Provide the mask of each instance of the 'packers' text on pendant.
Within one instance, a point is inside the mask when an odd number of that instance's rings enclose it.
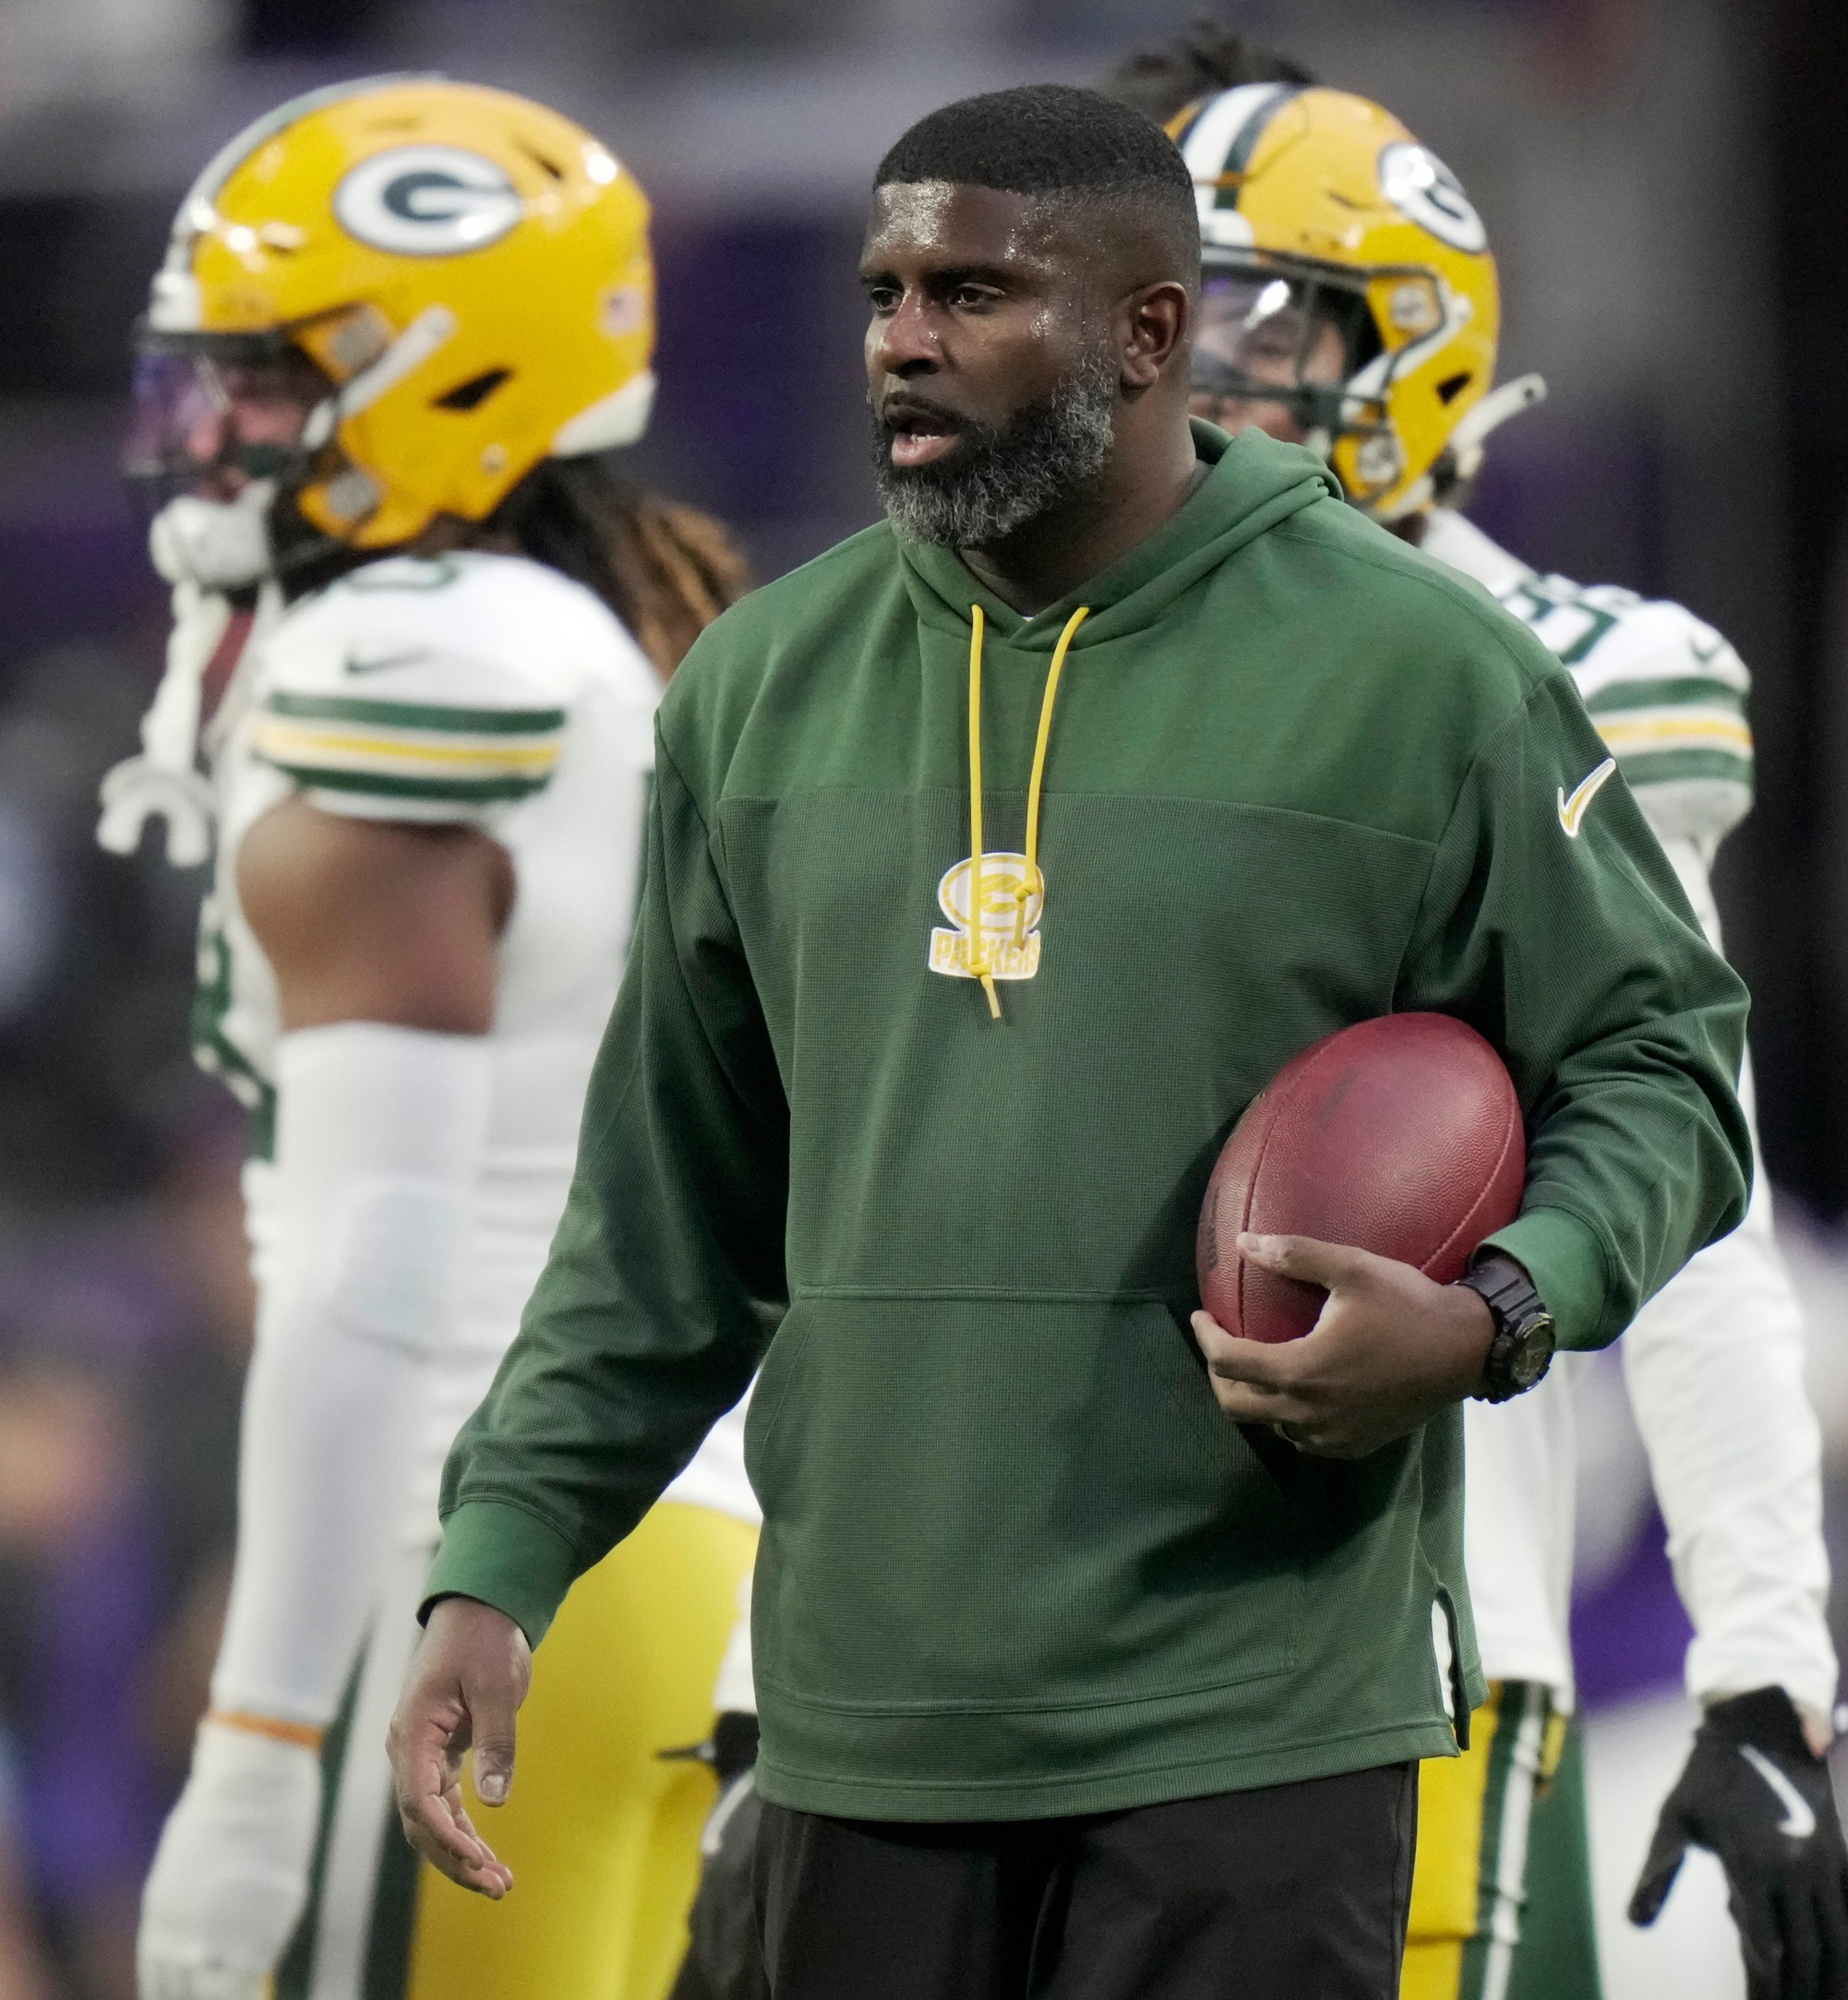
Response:
[[[938,903],[951,928],[934,928],[930,934],[928,962],[930,971],[953,977],[976,978],[985,972],[996,980],[1023,980],[1034,977],[1040,964],[1041,941],[1038,928],[1043,911],[1045,885],[1044,871],[1029,865],[1024,854],[986,851],[981,857],[978,917],[973,906],[975,868],[970,857],[958,862],[942,876],[938,888]]]

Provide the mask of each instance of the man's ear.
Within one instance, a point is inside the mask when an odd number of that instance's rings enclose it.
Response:
[[[1178,281],[1165,281],[1137,288],[1122,301],[1117,313],[1122,366],[1121,381],[1126,395],[1137,396],[1150,389],[1183,351],[1191,322],[1193,301],[1187,287]]]

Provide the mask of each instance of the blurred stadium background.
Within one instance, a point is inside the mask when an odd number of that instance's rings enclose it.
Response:
[[[160,664],[165,607],[115,471],[131,325],[179,194],[209,152],[252,116],[301,89],[356,73],[427,68],[527,90],[591,125],[631,163],[655,199],[663,293],[660,415],[638,458],[649,481],[728,518],[767,578],[870,520],[853,264],[870,167],[912,116],[967,91],[1032,79],[1087,80],[1129,43],[1158,39],[1194,11],[1188,0],[8,0],[0,10],[0,2000],[129,2000],[138,1886],[202,1703],[232,1527],[236,1400],[251,1312],[236,1202],[237,1118],[183,1053],[198,879],[102,856],[90,843],[96,778],[127,749]],[[1848,837],[1847,569],[1848,381],[1839,362],[1848,281],[1836,236],[1848,167],[1848,13],[1827,0],[1221,0],[1221,18],[1396,110],[1456,168],[1488,222],[1506,288],[1504,374],[1541,369],[1553,399],[1497,437],[1474,511],[1492,533],[1545,569],[1683,599],[1731,635],[1756,672],[1760,805],[1721,864],[1728,937],[1758,997],[1755,1034],[1767,1150],[1812,1320],[1815,1386],[1830,1437],[1832,1541],[1848,1541]],[[1638,1936],[1616,1916],[1689,1728],[1676,1678],[1685,1635],[1614,1362],[1587,1369],[1578,1639],[1594,1743],[1595,1829],[1612,2000],[1668,1990],[1687,2000],[1743,1992],[1713,1871],[1693,1864],[1657,1934]]]

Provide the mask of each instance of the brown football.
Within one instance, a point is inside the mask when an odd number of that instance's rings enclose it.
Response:
[[[1468,1025],[1443,1014],[1411,1012],[1362,1022],[1322,1039],[1295,1057],[1248,1107],[1226,1143],[1209,1180],[1197,1232],[1196,1266],[1202,1304],[1229,1333],[1272,1343],[1298,1337],[1311,1330],[1326,1293],[1247,1264],[1234,1247],[1240,1231],[1297,1234],[1360,1248],[1412,1264],[1440,1283],[1458,1279],[1482,1240],[1516,1218],[1527,1176],[1523,1120],[1513,1082],[1490,1043]]]

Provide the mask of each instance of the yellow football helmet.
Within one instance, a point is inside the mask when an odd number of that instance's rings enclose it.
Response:
[[[1206,289],[1194,361],[1195,387],[1220,398],[1285,403],[1331,463],[1354,504],[1386,521],[1428,507],[1450,476],[1470,472],[1489,425],[1542,392],[1531,377],[1482,409],[1494,376],[1499,329],[1498,277],[1482,221],[1451,172],[1386,110],[1355,95],[1321,88],[1259,83],[1229,90],[1182,111],[1169,126],[1196,184]]]
[[[644,193],[608,150],[565,117],[511,93],[431,78],[401,77],[362,80],[303,95],[238,134],[209,164],[181,206],[141,329],[137,435],[130,447],[130,471],[177,467],[201,369],[306,357],[319,398],[297,445],[246,469],[272,475],[313,528],[348,547],[379,549],[407,542],[442,512],[478,521],[546,455],[574,455],[630,442],[645,428],[654,385],[654,283]]]

